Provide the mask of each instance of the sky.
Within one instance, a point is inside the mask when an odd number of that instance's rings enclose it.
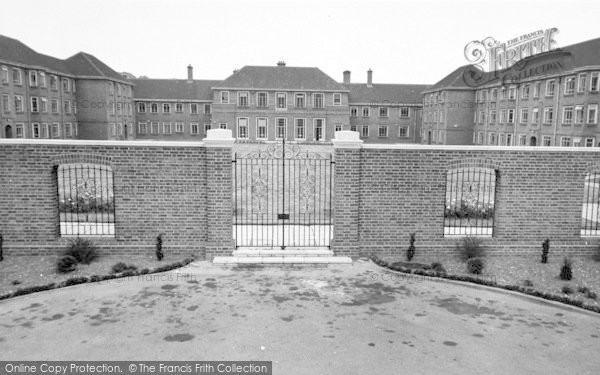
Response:
[[[363,0],[347,1],[326,0],[320,1],[256,1],[120,0],[64,0],[42,1],[20,0],[2,4],[2,14],[19,16],[0,17],[0,34],[20,40],[38,52],[60,58],[67,58],[80,51],[91,53],[117,71],[155,78],[185,78],[187,64],[193,64],[195,79],[224,79],[245,65],[274,65],[281,60],[289,66],[305,66],[318,67],[337,81],[342,81],[342,71],[352,71],[352,82],[366,82],[366,70],[373,69],[373,83],[400,83],[433,84],[458,67],[468,63],[464,55],[464,47],[471,41],[492,37],[499,41],[506,41],[537,30],[555,27],[559,30],[554,39],[559,47],[599,37],[600,1],[452,1],[367,1]]]

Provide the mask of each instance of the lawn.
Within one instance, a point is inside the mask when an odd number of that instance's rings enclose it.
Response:
[[[140,270],[147,268],[151,270],[155,268],[160,267],[183,260],[183,258],[163,259],[163,261],[158,261],[155,256],[117,256],[113,255],[107,256],[101,256],[88,265],[78,263],[76,271],[62,274],[56,272],[56,266],[59,255],[55,256],[29,256],[7,257],[0,263],[0,296],[23,288],[46,285],[52,283],[59,283],[73,277],[100,275],[107,275],[111,274],[112,266],[119,262],[134,265]]]
[[[569,297],[582,300],[586,305],[596,306],[600,305],[600,262],[594,260],[589,257],[571,257],[573,278],[571,281],[564,281],[559,278],[560,269],[562,265],[564,257],[550,254],[546,264],[541,264],[539,255],[500,257],[485,257],[485,267],[484,272],[480,277],[486,280],[495,282],[499,285],[531,286],[533,290],[566,296],[562,290],[564,286],[568,286],[574,291]],[[417,248],[417,254],[412,261],[422,263],[441,262],[448,274],[466,276],[476,276],[467,272],[466,263],[457,257],[419,256]],[[599,295],[596,299],[589,298],[583,293],[578,292],[578,287],[585,287]],[[388,262],[405,261],[404,252],[401,256],[382,258]]]

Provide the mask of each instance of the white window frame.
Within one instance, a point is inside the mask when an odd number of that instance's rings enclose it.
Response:
[[[30,98],[30,109],[31,113],[39,113],[40,111],[40,103],[38,97],[32,96]]]
[[[175,113],[183,113],[184,111],[184,107],[183,103],[177,102],[175,104]]]
[[[551,124],[554,122],[554,118],[553,107],[544,107],[543,123],[546,124]],[[548,119],[548,114],[551,114],[550,119]]]
[[[542,137],[542,146],[546,147],[550,147],[552,144],[552,136],[545,135],[543,136]]]
[[[563,107],[562,116],[562,124],[573,124],[574,111],[574,107],[572,106],[565,106]],[[567,118],[567,113],[570,113],[570,118]]]
[[[171,112],[171,103],[162,103],[162,113],[165,114],[170,114]],[[118,105],[120,102],[116,104]]]
[[[16,123],[15,126],[15,138],[25,138],[25,128],[23,123]]]
[[[159,112],[159,108],[158,103],[151,103],[150,106],[150,113],[153,114],[158,114]]]
[[[306,140],[306,118],[294,118],[294,139],[297,140]],[[298,130],[302,128],[303,132],[302,137],[298,137]],[[299,122],[303,122],[301,127]]]
[[[358,108],[359,107],[354,106],[350,107],[350,116],[356,118],[354,117],[358,117]]]
[[[595,124],[597,123],[598,115],[598,104],[589,104],[587,108],[586,123],[589,124]],[[594,114],[593,119],[590,119],[590,113],[592,110]]]
[[[280,117],[276,117],[278,118],[275,118],[275,138],[279,140],[280,139],[287,139],[287,118]],[[280,133],[280,130],[282,127],[280,123],[281,119],[283,122],[283,133],[284,131],[283,137],[279,137]]]
[[[198,103],[190,103],[190,114],[199,114],[198,107]]]
[[[577,77],[577,91],[578,93],[582,93],[585,92],[587,79],[587,73],[579,73]]]
[[[342,104],[342,94],[340,93],[333,93],[333,105],[336,106],[341,106]]]
[[[184,133],[185,129],[184,122],[180,121],[176,121],[178,122],[175,122],[175,132],[178,133]]]
[[[163,134],[168,134],[168,135],[172,134],[172,123],[170,122],[163,122],[162,126],[163,130]]]
[[[600,72],[592,72],[590,75],[590,91],[593,92],[598,92],[600,88]]]
[[[562,136],[561,139],[560,146],[563,147],[571,147],[573,146],[573,142],[572,137],[568,136]],[[569,143],[567,144],[565,146],[565,143]]]
[[[546,81],[546,85],[545,94],[546,97],[552,97],[555,95],[556,91],[556,81],[553,79],[551,79]],[[550,89],[550,88],[552,88],[551,92]]]
[[[408,138],[409,136],[409,131],[410,127],[408,126],[399,126],[398,137],[401,138]],[[402,133],[404,128],[405,132],[404,136]]]
[[[306,108],[306,94],[304,93],[294,93],[294,107],[297,108]],[[302,105],[298,105],[298,99],[301,99],[302,101]]]
[[[50,137],[53,139],[60,139],[60,123],[56,122],[52,123],[50,131]],[[66,123],[69,124],[70,126],[70,123]]]
[[[264,140],[268,139],[268,117],[256,117],[256,139],[259,140]],[[261,128],[264,128],[265,132],[265,136],[263,137],[260,136],[260,132]],[[264,119],[264,126],[260,124],[261,120],[262,122]]]
[[[389,134],[389,129],[388,125],[378,125],[378,138],[387,138]],[[382,136],[382,129],[384,134]]]
[[[389,116],[389,107],[385,106],[380,106],[378,109],[378,117],[388,118]],[[382,113],[383,110],[383,115]]]
[[[360,137],[363,138],[368,138],[369,136],[369,125],[363,125],[361,126],[361,130]]]
[[[237,105],[238,107],[242,107],[244,108],[249,107],[249,92],[247,91],[238,91],[237,94]],[[245,98],[245,104],[242,104],[242,99]]]
[[[138,102],[137,105],[138,103],[137,110],[138,108],[138,113],[146,113],[146,103],[144,102]]]
[[[399,117],[402,118],[410,118],[410,107],[400,107],[399,110]],[[407,114],[403,114],[404,110],[406,113]]]
[[[256,104],[258,108],[267,108],[269,103],[268,98],[269,100],[269,97],[268,92],[262,91],[256,93]],[[261,95],[263,95],[264,93],[264,105],[261,105]]]
[[[33,70],[30,70],[29,73],[29,86],[32,87],[37,87],[38,85],[38,76],[37,71]]]
[[[325,128],[326,130],[325,122],[325,118],[314,118],[313,121],[313,140],[316,141],[324,141],[326,137],[325,136]],[[320,126],[321,138],[317,140],[316,134],[317,136],[317,126],[319,121],[321,122]]]
[[[150,130],[149,134],[153,135],[157,135],[160,134],[160,123],[155,121],[151,121],[150,124]]]
[[[137,130],[138,134],[147,134],[147,122],[143,121],[142,122],[138,122]]]
[[[212,105],[208,103],[205,103],[204,106],[204,114],[211,114],[212,112]]]
[[[576,76],[569,76],[565,78],[564,95],[571,95],[575,93],[576,87]],[[568,87],[571,86],[573,87]]]
[[[230,102],[230,95],[229,91],[220,91],[220,103],[223,104],[229,104]]]
[[[584,105],[576,105],[574,108],[574,123],[580,125],[586,122],[586,114]]]
[[[507,123],[510,124],[514,124],[515,122],[515,118],[514,109],[508,109],[507,112]]]
[[[325,108],[325,97],[324,93],[314,93],[313,96],[313,108],[315,108],[320,109]],[[321,105],[319,106],[315,105],[317,104],[317,97],[320,97],[321,99]]]
[[[242,139],[249,139],[249,130],[250,132],[249,125],[249,118],[247,117],[237,117],[236,121],[237,125],[237,133],[236,131],[237,138]],[[242,136],[241,133],[240,129],[243,127],[241,123],[243,119],[244,121],[245,119],[245,128],[246,126],[245,132],[245,136]]]
[[[199,123],[195,122],[191,122],[190,125],[190,134],[193,135],[197,135],[200,133],[199,130]]]
[[[275,109],[281,111],[287,110],[287,93],[285,92],[276,92],[275,97]],[[280,107],[280,98],[283,98],[283,107]]]
[[[218,125],[218,129],[222,129],[226,130],[228,127],[227,123],[220,122]]]
[[[361,117],[370,117],[370,107],[366,106],[367,107],[362,107],[361,112]],[[366,116],[365,114],[366,112]]]
[[[39,139],[41,136],[41,131],[40,124],[36,122],[33,122],[31,125],[32,128],[31,135],[33,139]]]

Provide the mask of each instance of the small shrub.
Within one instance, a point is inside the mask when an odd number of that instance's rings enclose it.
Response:
[[[542,249],[543,247],[542,252],[541,263],[547,263],[548,258],[549,246],[549,239],[547,239],[543,242]]]
[[[408,261],[410,262],[413,258],[415,253],[415,248],[414,244],[416,239],[415,237],[416,235],[415,233],[411,233],[410,236],[410,244],[407,250],[406,256]]]
[[[73,277],[68,279],[63,283],[64,286],[68,286],[86,283],[90,280],[86,277]]]
[[[568,285],[564,285],[562,288],[562,292],[565,294],[571,294],[573,293],[573,289],[569,286]]]
[[[162,250],[162,234],[160,234],[157,236],[156,243],[156,256],[159,261],[163,260],[164,254]]]
[[[78,237],[74,240],[71,240],[68,248],[64,255],[72,256],[76,259],[78,263],[89,264],[95,259],[97,258],[97,247],[89,240]]]
[[[533,287],[533,282],[530,280],[524,280],[523,283],[524,286],[527,287]]]
[[[577,289],[578,292],[581,293],[586,294],[589,290],[589,288],[585,286],[579,286]]]
[[[78,262],[76,258],[70,255],[65,255],[58,260],[57,267],[57,271],[60,273],[66,273],[71,272],[75,270]]]
[[[465,236],[457,245],[462,257],[465,261],[472,258],[480,258],[484,256],[484,252],[481,238],[470,236]]]
[[[572,279],[572,263],[569,259],[565,257],[564,260],[563,264],[561,268],[560,275],[559,275],[561,280],[565,280],[568,281]]]
[[[17,280],[14,280],[10,283],[13,285],[17,285],[21,284],[21,281]]]
[[[112,273],[121,273],[127,271],[133,271],[137,270],[137,267],[134,265],[128,265],[122,262],[120,262],[113,265],[112,269]]]
[[[586,294],[586,296],[587,298],[595,300],[597,298],[597,294],[594,292],[590,290],[588,290]]]
[[[467,260],[467,269],[469,273],[474,274],[481,274],[483,271],[484,267],[484,263],[483,259],[479,258],[471,258]]]
[[[145,268],[141,270],[140,273],[142,275],[148,274],[151,271],[147,268]]]
[[[446,273],[446,271],[442,264],[439,262],[433,262],[431,265],[431,269],[436,272],[442,273]]]

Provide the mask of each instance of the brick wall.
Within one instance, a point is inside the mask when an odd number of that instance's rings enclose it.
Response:
[[[207,246],[231,250],[231,225],[220,221],[226,215],[231,221],[231,149],[206,149],[202,143],[182,143],[87,141],[16,141],[4,140],[0,147],[0,232],[4,237],[4,256],[55,254],[64,249],[67,239],[59,236],[57,185],[54,167],[62,161],[102,163],[111,166],[114,172],[115,210],[115,236],[111,238],[93,238],[103,253],[154,255],[156,236],[163,233],[163,249],[167,259],[172,255],[193,255],[204,259]],[[209,217],[212,223],[207,230]]]
[[[410,233],[416,231],[417,251],[430,252],[434,255],[454,254],[457,238],[444,237],[444,219],[446,172],[450,168],[484,161],[498,170],[495,220],[492,238],[484,239],[484,244],[492,255],[540,253],[542,241],[548,237],[551,241],[551,252],[563,254],[590,254],[599,246],[600,238],[580,237],[584,179],[587,172],[600,167],[600,149],[586,149],[498,147],[438,146],[365,145],[359,150],[336,149],[336,175],[335,194],[336,198],[334,251],[346,253],[349,247],[352,256],[373,254],[382,255],[403,254],[408,246]],[[357,246],[348,245],[358,236]],[[354,169],[349,171],[350,163]]]

